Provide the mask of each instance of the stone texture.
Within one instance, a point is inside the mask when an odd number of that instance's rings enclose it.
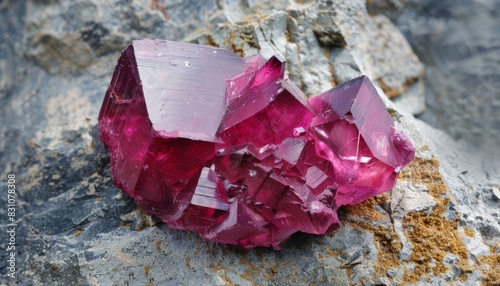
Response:
[[[389,97],[398,97],[404,94],[410,86],[421,81],[423,74],[423,67],[406,40],[385,16],[369,16],[366,10],[364,1],[319,1],[317,5],[313,5],[313,1],[303,1],[309,4],[294,3],[277,5],[274,1],[258,1],[247,6],[233,4],[239,1],[229,1],[231,9],[224,11],[229,23],[198,30],[186,38],[197,43],[214,45],[225,48],[230,48],[244,55],[259,53],[267,58],[276,53],[282,54],[290,63],[289,70],[290,78],[308,95],[317,94],[331,87],[349,80],[345,75],[352,73],[352,69],[356,70],[379,83]],[[411,109],[415,114],[421,113],[426,106],[420,104]],[[423,102],[423,90],[414,93]],[[346,65],[333,65],[337,61],[344,61]],[[334,5],[338,9],[331,9]],[[267,13],[271,10],[277,12]]]
[[[370,6],[371,14],[383,14],[389,16],[408,38],[418,56],[426,65],[425,79],[427,87],[426,101],[429,110],[421,115],[421,119],[440,129],[444,130],[458,140],[463,140],[470,144],[494,146],[500,142],[500,117],[497,113],[500,109],[500,71],[498,67],[500,63],[500,32],[497,28],[499,17],[497,12],[500,7],[499,1],[460,1],[451,6],[444,2],[437,4],[433,1],[405,0],[383,1],[373,0]]]
[[[280,284],[315,285],[382,284],[458,285],[499,284],[498,219],[499,201],[495,195],[500,184],[497,154],[490,152],[486,156],[472,152],[446,135],[413,118],[385,99],[397,127],[409,135],[418,150],[415,162],[402,171],[400,183],[389,196],[381,196],[355,207],[342,208],[338,216],[345,226],[333,235],[325,236],[296,235],[281,252],[260,248],[248,251],[203,241],[193,234],[171,230],[135,209],[136,205],[112,185],[109,158],[99,141],[96,123],[99,107],[121,49],[134,38],[155,37],[177,40],[192,32],[191,39],[200,37],[200,23],[223,23],[208,29],[213,39],[225,39],[224,30],[236,25],[247,26],[254,21],[241,22],[234,11],[256,12],[254,27],[262,27],[265,19],[285,19],[288,27],[288,12],[278,5],[269,11],[261,1],[251,1],[243,8],[231,1],[104,1],[76,0],[69,5],[55,1],[3,1],[0,5],[0,122],[0,172],[2,178],[14,171],[18,178],[18,216],[23,219],[18,229],[18,279],[12,282],[5,277],[5,252],[0,253],[0,284],[35,285],[85,285],[134,284],[173,285],[211,284]],[[325,44],[332,44],[323,31],[332,31],[331,39],[339,39],[333,27],[312,29],[298,41],[285,44],[290,75],[303,69],[309,88],[316,89],[313,82],[322,82],[330,68],[317,37]],[[372,21],[363,8],[365,1],[332,1],[333,7],[346,16],[345,22]],[[491,129],[497,96],[491,92],[490,101],[478,105],[490,111],[466,113],[479,115],[489,124],[478,124]],[[286,4],[296,10],[294,20],[315,17],[313,2]],[[325,61],[321,71],[313,71],[301,62],[301,54],[310,53]],[[73,59],[56,53],[64,48],[88,51],[90,59]],[[452,13],[447,21],[423,21],[433,29],[447,23],[453,27],[460,27],[460,17]],[[250,30],[234,51],[249,52],[253,47],[245,44],[258,42]],[[460,34],[461,28],[457,28],[454,39],[489,36],[486,28]],[[445,90],[470,86],[467,80],[449,81],[435,79]],[[442,5],[439,10],[458,9],[462,16],[473,11],[467,5]],[[340,61],[349,73],[362,72],[358,65],[344,57]],[[452,55],[447,48],[417,45],[414,47]],[[459,101],[453,96],[461,93],[451,92],[442,101],[451,104]],[[64,38],[71,42],[51,50],[47,44],[62,42]],[[494,16],[493,6],[474,15]],[[484,140],[474,146],[497,146],[496,141]],[[464,135],[469,128],[460,122],[455,128]],[[343,11],[343,5],[356,5],[362,10]],[[92,49],[75,46],[86,40],[92,43]],[[482,59],[477,66],[490,66],[493,75],[496,68]],[[39,35],[48,33],[55,40],[44,42]],[[482,54],[472,49],[470,59],[482,58]],[[5,249],[5,231],[0,233],[0,246]],[[260,33],[267,35],[272,31],[270,22]],[[494,1],[457,1],[461,3],[494,3]],[[407,193],[416,204],[404,203]],[[402,55],[408,52],[394,48],[394,55]],[[0,224],[4,230],[6,215],[2,213]],[[232,25],[225,24],[228,15],[235,21]],[[410,30],[418,32],[426,27],[419,26]],[[358,55],[348,52],[354,60]],[[362,32],[353,28],[352,34]],[[287,39],[286,34],[276,39]],[[0,187],[5,189],[3,178]]]

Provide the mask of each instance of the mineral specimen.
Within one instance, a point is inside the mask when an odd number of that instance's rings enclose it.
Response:
[[[101,140],[110,151],[115,184],[135,200],[148,213],[159,217],[172,228],[191,230],[208,240],[231,244],[239,244],[245,247],[270,246],[279,249],[292,234],[298,231],[315,234],[331,232],[341,227],[336,212],[339,206],[355,204],[394,187],[399,170],[413,159],[415,149],[405,136],[394,129],[394,125],[374,87],[366,76],[358,78],[309,99],[285,76],[285,60],[277,54],[266,62],[260,55],[242,58],[228,50],[171,41],[145,39],[135,41],[124,50],[118,62],[99,116]]]

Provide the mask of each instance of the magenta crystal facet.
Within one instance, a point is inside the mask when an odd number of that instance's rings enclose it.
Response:
[[[330,232],[340,227],[336,211],[342,205],[355,204],[393,188],[398,171],[412,160],[415,150],[409,140],[394,128],[393,122],[371,82],[365,77],[358,78],[309,99],[285,76],[285,60],[277,55],[265,62],[260,55],[242,58],[227,50],[178,42],[145,39],[135,41],[124,50],[116,68],[99,116],[101,140],[110,151],[114,183],[135,200],[146,212],[158,216],[172,228],[192,230],[207,240],[250,247],[269,246],[279,249],[292,234],[298,231],[315,234]]]

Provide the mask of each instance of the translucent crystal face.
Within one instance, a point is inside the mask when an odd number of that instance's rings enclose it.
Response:
[[[392,188],[396,181],[398,171],[412,160],[415,151],[410,141],[395,129],[382,101],[368,78],[360,77],[309,99],[285,76],[285,60],[280,56],[274,56],[266,62],[258,55],[242,59],[228,50],[177,42],[144,39],[135,41],[125,49],[117,65],[99,117],[101,139],[110,151],[115,184],[134,199],[146,212],[158,216],[172,228],[192,230],[207,240],[250,247],[269,246],[279,249],[292,234],[298,231],[316,234],[330,232],[340,227],[336,211],[339,206],[358,203]]]

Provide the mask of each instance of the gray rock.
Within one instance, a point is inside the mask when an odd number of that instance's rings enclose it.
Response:
[[[437,3],[431,0],[372,0],[369,9],[372,14],[384,14],[390,17],[406,36],[418,56],[426,66],[426,104],[429,110],[423,113],[420,118],[435,127],[444,130],[455,139],[462,139],[477,146],[497,148],[500,141],[500,78],[500,30],[498,29],[500,2],[495,0],[465,0]]]
[[[500,221],[498,215],[500,212],[500,206],[490,190],[496,186],[500,185],[500,165],[498,150],[490,153],[483,153],[474,149],[469,145],[465,145],[457,143],[448,135],[442,131],[438,130],[426,125],[420,121],[417,121],[417,125],[426,137],[430,139],[429,143],[433,150],[436,150],[438,157],[442,163],[441,170],[456,201],[458,211],[462,214],[462,218],[470,228],[474,228],[479,233],[475,233],[474,238],[470,243],[475,245],[469,246],[473,254],[479,252],[489,252],[481,241],[486,241],[488,245],[494,245],[500,242]]]
[[[392,100],[398,105],[398,107],[405,111],[410,113],[416,115],[422,114],[426,109],[425,97],[422,96],[422,94],[425,94],[424,89],[424,81],[418,81],[410,85],[407,90],[403,92],[402,96],[397,97]]]
[[[345,227],[333,234],[321,236],[296,234],[280,252],[262,248],[248,250],[204,241],[189,232],[172,230],[137,209],[135,203],[113,185],[108,153],[98,139],[97,115],[121,49],[133,38],[152,37],[210,43],[230,48],[243,54],[260,53],[267,56],[277,52],[286,55],[290,77],[308,93],[315,94],[362,73],[368,74],[386,90],[404,90],[408,81],[421,80],[421,66],[404,39],[385,17],[367,15],[364,1],[285,1],[278,5],[273,1],[216,1],[169,1],[111,0],[107,1],[79,0],[70,2],[34,1],[5,1],[0,4],[0,137],[0,189],[6,190],[6,174],[16,174],[16,279],[7,278],[7,251],[0,252],[0,284],[27,285],[191,285],[195,284],[278,285],[350,285],[452,283],[459,285],[477,285],[495,273],[495,265],[490,265],[491,246],[498,242],[498,202],[493,193],[500,186],[493,156],[478,162],[478,156],[461,156],[469,151],[446,136],[414,118],[391,101],[380,91],[399,128],[405,131],[418,149],[416,162],[402,172],[400,182],[391,195],[386,194],[356,206],[342,208],[338,213]],[[0,246],[5,250],[7,241],[6,232],[1,231]],[[8,224],[7,216],[2,212],[0,222],[3,231]],[[428,273],[422,270],[437,265],[444,268]],[[0,202],[6,206],[8,197],[1,195]],[[434,251],[421,251],[423,245]],[[454,220],[462,217],[461,225]],[[474,261],[484,261],[480,267]]]
[[[417,113],[423,111],[423,89],[413,89],[407,96],[405,92],[412,83],[420,81],[423,76],[423,67],[402,35],[385,16],[370,17],[367,12],[364,1],[338,1],[321,1],[304,4],[288,1],[281,5],[270,5],[273,1],[254,1],[252,5],[236,4],[237,1],[225,1],[225,14],[232,24],[213,24],[205,29],[196,31],[186,38],[190,41],[203,44],[210,44],[235,50],[243,55],[259,53],[266,57],[279,53],[290,59],[288,70],[290,77],[307,95],[314,95],[352,78],[357,76],[359,72],[367,75],[374,81],[379,82],[381,86],[390,97],[409,97],[417,107],[408,109]],[[337,61],[342,64],[336,66]]]

